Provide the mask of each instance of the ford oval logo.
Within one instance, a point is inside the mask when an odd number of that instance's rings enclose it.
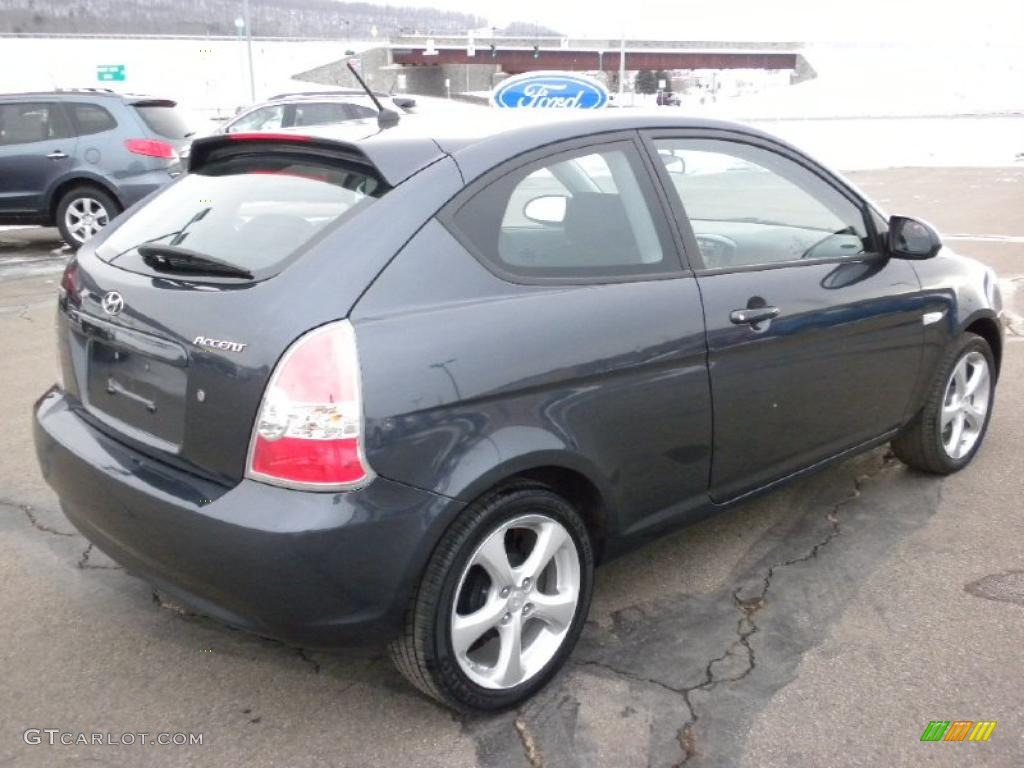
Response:
[[[508,78],[500,83],[492,93],[492,104],[501,108],[558,109],[594,109],[604,107],[608,101],[608,92],[604,85],[596,80],[580,74],[559,72],[532,72]]]

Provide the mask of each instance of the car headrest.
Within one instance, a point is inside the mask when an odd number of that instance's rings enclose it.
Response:
[[[621,197],[617,194],[587,192],[574,194],[567,202],[564,224],[565,233],[573,246],[585,252],[585,263],[596,265],[621,265],[638,263],[642,261]]]

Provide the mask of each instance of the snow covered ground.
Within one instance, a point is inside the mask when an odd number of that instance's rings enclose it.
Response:
[[[950,117],[906,118],[750,120],[746,122],[790,142],[833,168],[844,170],[902,167],[1024,166],[1024,114],[1013,117]]]
[[[251,102],[246,43],[239,39],[16,38],[0,38],[0,93],[60,88],[107,87],[120,92],[152,94],[176,99],[201,134],[210,119],[233,115],[237,108]],[[254,81],[257,101],[280,92],[303,90],[328,90],[326,86],[295,81],[291,76],[344,57],[347,50],[361,51],[371,43],[354,41],[285,41],[253,40]],[[125,82],[98,82],[97,66],[118,64],[125,65]]]
[[[851,169],[903,166],[1020,166],[1024,161],[1024,45],[855,45],[811,45],[803,52],[819,77],[796,86],[773,84],[757,93],[732,96],[724,88],[715,102],[686,96],[680,112],[749,122],[792,142],[836,168]],[[228,116],[250,99],[245,43],[231,39],[0,38],[0,92],[107,85],[121,91],[151,93],[175,98],[201,134],[214,125],[213,118]],[[253,50],[257,100],[284,91],[325,88],[293,79],[293,75],[343,57],[346,50],[364,50],[370,42],[255,40]],[[97,65],[125,64],[127,79],[122,83],[99,83],[96,78]],[[767,83],[784,83],[784,78],[765,78]]]

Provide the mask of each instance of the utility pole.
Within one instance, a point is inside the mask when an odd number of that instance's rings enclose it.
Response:
[[[243,9],[244,24],[246,33],[248,62],[250,87],[250,101],[255,103],[255,88],[253,64],[252,49],[252,39],[249,0],[244,0]]]
[[[620,55],[619,72],[618,95],[618,104],[621,108],[623,102],[622,98],[624,94],[625,72],[625,39],[623,35],[620,41]]]

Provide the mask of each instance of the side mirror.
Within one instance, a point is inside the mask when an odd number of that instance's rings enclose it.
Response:
[[[928,224],[911,218],[899,216],[892,216],[889,221],[888,244],[888,250],[890,255],[896,258],[919,260],[931,258],[936,255],[942,246],[941,239],[935,230]]]
[[[530,221],[546,225],[557,225],[564,222],[567,204],[567,197],[560,195],[545,195],[531,199],[524,205],[523,216]]]
[[[391,99],[394,105],[403,110],[408,110],[416,107],[417,102],[415,98],[404,96],[395,96]]]

